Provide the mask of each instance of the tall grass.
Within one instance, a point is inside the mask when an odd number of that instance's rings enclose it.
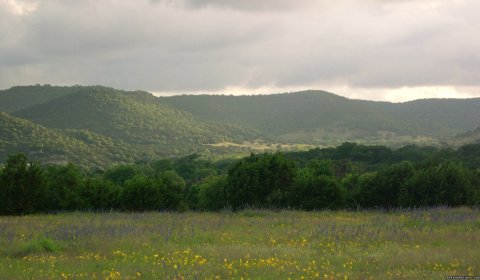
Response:
[[[274,211],[251,209],[240,212],[198,213],[160,213],[156,212],[134,213],[68,213],[0,218],[0,279],[289,279],[412,279],[439,279],[455,275],[480,275],[480,210],[467,208],[426,208],[403,210],[399,209],[386,211],[377,210],[353,212],[343,211],[304,212],[298,211]]]

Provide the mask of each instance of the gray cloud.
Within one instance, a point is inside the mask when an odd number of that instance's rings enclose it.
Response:
[[[0,2],[0,89],[19,84],[43,83],[62,84],[102,84],[128,89],[144,89],[156,91],[214,91],[231,87],[249,89],[269,87],[278,88],[308,88],[328,86],[347,86],[352,88],[371,89],[433,86],[480,87],[480,39],[477,35],[480,25],[476,11],[480,10],[480,2],[475,0],[398,0],[394,1],[366,0],[313,1],[277,0],[258,1],[202,0],[139,0],[117,0],[114,6],[111,1],[103,0],[68,1],[62,0],[30,1],[9,1]],[[4,3],[15,3],[32,7],[37,4],[36,9],[26,9],[20,13],[18,9]]]
[[[205,8],[214,8],[238,10],[253,12],[264,12],[283,11],[301,8],[309,4],[318,3],[326,0],[305,0],[301,1],[283,0],[264,0],[260,1],[256,0],[203,0],[151,0],[152,3],[166,3],[173,5],[182,6],[186,8],[198,9]]]

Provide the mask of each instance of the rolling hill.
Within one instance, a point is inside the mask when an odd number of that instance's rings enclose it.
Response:
[[[328,92],[316,91],[269,95],[243,96],[198,95],[192,96],[155,97],[150,93],[142,91],[125,91],[99,86],[56,87],[47,85],[40,86],[15,87],[0,92],[0,131],[0,160],[4,159],[6,155],[18,151],[27,152],[32,158],[47,161],[72,161],[88,166],[103,166],[117,162],[128,162],[159,157],[181,156],[196,153],[201,153],[212,156],[221,154],[246,153],[251,150],[251,143],[260,143],[261,149],[275,149],[282,146],[275,144],[306,144],[324,146],[337,145],[347,141],[368,144],[380,144],[392,146],[402,146],[408,144],[433,144],[448,140],[457,141],[454,136],[477,127],[480,123],[480,99],[459,100],[455,99],[431,99],[400,103],[378,102],[348,99]]]
[[[10,104],[3,106],[3,110],[11,115],[3,114],[1,121],[6,130],[0,134],[0,139],[4,144],[2,158],[8,153],[16,151],[24,151],[30,154],[35,154],[35,146],[39,155],[31,158],[38,158],[46,153],[36,143],[48,146],[51,154],[57,156],[58,154],[66,160],[80,162],[80,157],[90,158],[94,155],[100,158],[98,164],[117,162],[125,162],[148,158],[180,156],[198,152],[209,154],[211,149],[223,154],[225,149],[212,147],[207,145],[226,141],[233,142],[252,141],[261,137],[260,133],[252,129],[246,129],[236,125],[199,120],[187,112],[182,111],[162,102],[148,92],[127,92],[99,86],[87,87],[58,88],[47,86],[33,86],[29,87],[17,87],[0,93],[0,104]],[[23,132],[16,137],[11,137],[13,132],[7,130],[15,127]],[[80,149],[85,146],[96,153],[90,153]],[[43,97],[38,97],[53,88],[53,93],[48,93]],[[19,93],[17,102],[13,102],[15,93]],[[70,143],[67,147],[61,143]],[[9,125],[14,120],[16,125]],[[10,146],[15,144],[17,148]],[[16,108],[21,110],[12,111]]]
[[[0,91],[0,112],[4,112],[11,113],[23,109],[27,108],[34,105],[43,103],[75,92],[81,89],[81,86],[63,87],[59,87],[47,85],[42,86],[36,85],[38,86],[19,86],[13,87],[7,90]]]
[[[109,163],[114,162],[131,162],[137,158],[129,152],[133,148],[124,143],[112,141],[111,139],[87,131],[75,130],[70,130],[64,131],[57,129],[53,129],[44,127],[26,120],[14,117],[6,113],[0,113],[0,159],[5,159],[8,155],[20,152],[25,153],[31,160],[40,160],[46,163],[58,163],[75,162],[87,167],[91,167],[104,166]]]
[[[73,162],[90,169],[104,168],[113,164],[130,163],[140,161],[146,161],[157,158],[164,158],[176,156],[182,156],[194,153],[199,153],[218,156],[235,152],[240,152],[245,149],[232,147],[228,148],[202,145],[198,144],[187,146],[181,146],[173,142],[169,146],[157,144],[141,144],[129,143],[93,132],[85,129],[66,129],[48,128],[30,121],[12,116],[7,113],[0,112],[0,162],[2,162],[10,155],[21,152],[26,154],[29,159],[40,161],[44,163],[65,164],[69,162]]]
[[[480,99],[431,99],[400,103],[378,102],[348,99],[323,91],[305,91],[305,92],[269,95],[243,96],[219,96],[207,95],[162,97],[166,102],[182,110],[189,112],[203,120],[216,121],[222,120],[228,122],[259,130],[273,138],[281,141],[327,145],[338,144],[347,141],[354,141],[374,144],[401,145],[412,143],[431,143],[450,138],[459,133],[471,129],[480,124]]]
[[[150,94],[141,92],[127,92],[101,87],[86,87],[74,93],[67,95],[11,113],[18,117],[23,118],[47,127],[65,129],[85,129],[115,139],[119,139],[128,143],[143,145],[162,145],[166,147],[176,145],[183,149],[189,149],[189,147],[218,142],[227,139],[240,139],[254,137],[256,132],[249,130],[243,130],[232,125],[201,121],[187,113],[171,107]]]

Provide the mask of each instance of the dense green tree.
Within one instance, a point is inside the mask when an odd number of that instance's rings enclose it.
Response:
[[[215,168],[210,160],[202,159],[199,154],[194,154],[189,156],[183,157],[175,161],[173,165],[174,170],[183,178],[188,182],[192,184],[197,183],[209,176],[216,175],[216,171]]]
[[[359,181],[359,192],[357,195],[357,201],[364,207],[385,207],[390,208],[399,206],[399,194],[404,185],[415,173],[415,167],[409,162],[404,162],[399,164],[395,164],[381,169],[375,173],[361,177]]]
[[[432,164],[421,167],[411,179],[407,181],[399,196],[400,206],[434,206],[438,205],[457,206],[471,203],[471,198],[475,196],[475,186],[472,182],[474,175],[461,165],[452,161],[448,161],[438,165]]]
[[[331,160],[315,160],[308,165],[308,169],[310,173],[314,176],[325,176],[330,177],[334,176],[334,170],[333,161]]]
[[[202,184],[200,183],[196,184],[186,186],[186,190],[185,201],[187,205],[189,210],[200,210],[199,199],[199,192],[200,188],[199,184]]]
[[[463,161],[467,163],[467,165],[471,167],[478,168],[480,165],[480,143],[477,143],[473,144],[468,144],[460,147],[457,152],[459,156],[459,158],[463,159]],[[479,134],[480,132],[480,127],[478,130]]]
[[[118,209],[120,206],[121,188],[110,181],[98,176],[96,176],[87,179],[81,192],[82,197],[85,201],[85,208],[95,210],[105,210]]]
[[[465,150],[452,155],[452,150],[421,149],[413,148],[414,156],[403,150],[403,156],[424,159],[418,162],[397,162],[396,154],[380,163],[376,155],[390,152],[377,148],[367,148],[347,142],[340,148],[317,149],[304,153],[294,153],[295,157],[286,157],[283,153],[251,155],[238,161],[230,160],[214,163],[195,155],[178,159],[156,161],[142,160],[130,165],[117,165],[108,169],[91,172],[73,164],[40,166],[37,162],[29,163],[25,154],[10,155],[5,165],[0,166],[0,214],[23,214],[47,211],[103,210],[114,209],[133,211],[162,210],[219,210],[227,207],[236,210],[248,206],[267,208],[295,208],[309,210],[317,209],[414,207],[444,205],[453,207],[480,204],[480,170],[472,159],[465,160]]]
[[[460,164],[449,161],[439,166],[436,173],[437,173],[436,177],[438,190],[436,191],[440,193],[438,204],[444,203],[443,204],[454,207],[467,204],[470,198],[474,195],[472,183],[472,174]]]
[[[174,164],[172,160],[170,159],[160,159],[162,160],[157,160],[152,162],[151,165],[155,173],[159,174],[165,171],[169,171],[174,169]]]
[[[42,167],[36,162],[28,163],[25,154],[17,154],[8,157],[6,164],[1,173],[0,178],[0,213],[5,214],[27,214],[42,210],[45,193],[45,179]]]
[[[348,159],[342,159],[344,160],[340,160],[332,161],[332,166],[331,168],[334,176],[338,179],[340,179],[344,177],[349,174],[359,173],[363,170],[362,169],[361,165],[352,161]]]
[[[435,201],[437,201],[436,194],[434,193],[435,189],[435,181],[433,168],[424,168],[417,171],[405,184],[402,188],[399,197],[399,202],[402,207],[413,207],[435,205]]]
[[[158,180],[154,180],[141,174],[138,174],[133,177],[125,182],[122,193],[121,197],[121,201],[122,205],[125,210],[135,211],[158,210],[162,208],[162,204],[161,191],[162,183]]]
[[[228,182],[226,174],[219,176],[213,176],[208,178],[198,186],[198,205],[200,209],[207,210],[219,210],[224,208],[227,206],[226,201],[226,195],[225,193]]]
[[[227,202],[235,209],[247,206],[262,207],[286,207],[288,202],[287,194],[294,178],[296,168],[292,161],[285,159],[284,155],[280,153],[271,154],[256,155],[252,154],[251,156],[238,161],[228,172],[228,182],[226,190],[226,194]]]
[[[345,207],[352,209],[359,209],[361,206],[359,201],[358,200],[358,195],[360,191],[359,181],[360,175],[357,173],[350,173],[342,177],[339,182],[346,193],[345,204],[346,202]]]
[[[395,161],[406,161],[419,162],[424,161],[433,157],[439,152],[438,148],[434,147],[422,147],[414,145],[408,145],[394,151],[393,157]]]
[[[375,190],[379,188],[378,183],[377,176],[376,172],[367,172],[369,173],[364,173],[359,176],[356,182],[357,184],[353,189],[353,201],[360,207],[369,208],[381,205],[376,205],[376,201],[379,200],[374,196]]]
[[[480,169],[478,169],[473,172],[472,187],[472,196],[470,197],[469,204],[471,205],[475,205],[476,207],[480,207]]]
[[[85,180],[85,176],[78,167],[72,164],[69,164],[65,166],[50,166],[46,169],[47,187],[47,204],[46,208],[50,210],[76,210],[85,208],[85,201],[82,195],[82,189],[84,188]]]
[[[132,178],[139,173],[139,171],[137,167],[133,165],[129,164],[131,165],[118,165],[108,169],[105,174],[104,177],[114,183],[120,186],[121,186],[128,180]]]
[[[160,176],[160,180],[161,184],[159,185],[160,189],[161,203],[161,208],[168,210],[184,210],[188,207],[185,203],[185,181],[174,171],[166,171]]]
[[[346,193],[341,186],[333,176],[329,176],[321,173],[316,173],[314,169],[307,168],[305,169],[300,169],[295,176],[295,180],[289,194],[290,206],[306,210],[325,209],[338,209],[346,206]]]

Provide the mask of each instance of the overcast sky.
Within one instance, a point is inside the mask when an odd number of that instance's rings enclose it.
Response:
[[[77,84],[88,85],[99,84],[127,90],[140,89],[162,94],[183,93],[225,93],[242,94],[284,92],[308,89],[322,89],[353,98],[398,101],[429,97],[480,97],[480,0],[169,0],[0,0],[0,88],[4,89],[16,85],[37,84],[68,85]]]

